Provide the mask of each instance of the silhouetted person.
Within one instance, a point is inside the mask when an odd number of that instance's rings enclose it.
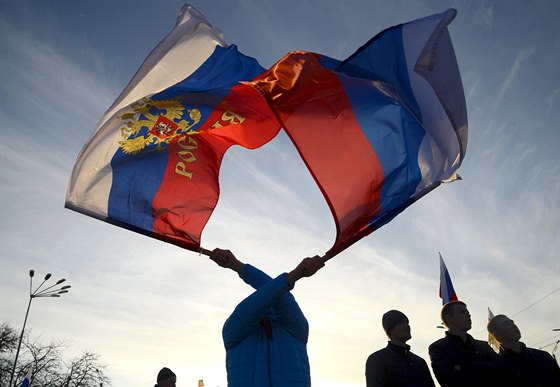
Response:
[[[441,311],[441,318],[447,329],[445,337],[436,341],[429,346],[429,352],[432,368],[436,378],[442,387],[453,387],[516,386],[513,376],[507,369],[501,359],[485,341],[477,340],[467,333],[471,328],[471,316],[465,303],[461,301],[453,301],[444,305]]]
[[[557,362],[548,352],[528,347],[521,341],[521,333],[519,329],[513,321],[505,315],[500,314],[493,317],[489,322],[487,327],[489,332],[500,344],[500,355],[523,382],[525,386],[537,387],[555,387],[560,386],[560,369]]]
[[[176,381],[177,379],[175,373],[168,368],[164,366],[159,372],[157,376],[157,384],[154,385],[154,387],[175,387],[176,385]]]
[[[311,385],[309,364],[306,347],[309,331],[308,323],[290,291],[299,279],[313,275],[325,264],[321,257],[305,258],[295,269],[288,273],[284,273],[273,279],[266,274],[251,265],[242,263],[228,250],[215,249],[209,257],[222,267],[228,268],[236,272],[242,280],[257,290],[239,303],[224,325],[222,334],[226,353],[226,366],[229,387],[307,387]]]
[[[366,379],[367,387],[434,387],[434,383],[425,360],[410,351],[410,346],[405,343],[411,339],[411,331],[408,318],[402,312],[395,310],[390,310],[383,315],[382,320],[382,325],[389,339],[388,345],[384,348],[371,354],[368,358],[366,364]]]

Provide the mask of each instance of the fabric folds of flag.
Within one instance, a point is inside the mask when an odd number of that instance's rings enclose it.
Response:
[[[442,300],[442,304],[444,305],[452,301],[457,301],[458,299],[457,295],[455,291],[448,271],[440,252],[439,254],[440,262],[440,281],[439,296]]]
[[[80,153],[73,169],[66,197],[66,207],[126,228],[194,250],[199,249],[201,233],[217,203],[219,195],[218,174],[223,155],[232,144],[252,149],[261,146],[275,137],[280,128],[276,118],[260,95],[253,88],[238,82],[251,80],[264,71],[257,61],[238,52],[235,45],[227,47],[219,31],[212,28],[206,19],[190,6],[184,6],[173,30],[150,54],[129,84],[109,109]]]
[[[344,61],[306,52],[291,52],[266,72],[255,59],[240,54],[234,45],[227,46],[221,33],[190,5],[182,8],[175,27],[149,55],[129,84],[101,119],[76,161],[67,190],[66,207],[126,228],[194,250],[199,249],[201,233],[217,203],[219,192],[218,174],[223,156],[230,146],[237,145],[252,149],[262,146],[276,136],[281,127],[285,129],[322,192],[333,214],[337,231],[335,242],[326,255],[331,257],[385,224],[440,183],[454,180],[465,154],[467,141],[467,124],[465,100],[457,63],[447,27],[457,12],[453,10],[387,29],[376,36]]]
[[[347,59],[341,62],[331,58],[306,52],[291,52],[253,83],[275,111],[328,202],[336,224],[337,232],[335,243],[327,254],[333,256],[388,222],[407,207],[441,183],[457,179],[456,172],[465,155],[467,140],[467,123],[465,99],[457,63],[447,27],[456,15],[455,9],[391,28],[379,34]]]

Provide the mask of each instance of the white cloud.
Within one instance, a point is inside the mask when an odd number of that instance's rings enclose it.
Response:
[[[517,76],[522,66],[532,55],[536,50],[533,48],[526,48],[519,52],[514,60],[510,70],[501,85],[498,94],[497,100],[501,101],[506,93],[508,92],[513,82],[517,80]]]

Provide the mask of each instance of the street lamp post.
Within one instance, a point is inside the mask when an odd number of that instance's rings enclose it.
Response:
[[[34,275],[34,270],[29,270],[30,283],[30,296],[28,305],[25,317],[21,334],[19,340],[15,358],[11,374],[9,386],[11,387],[15,375],[15,371],[26,324],[32,300],[35,298],[44,297],[58,297],[62,294],[68,293],[68,291],[71,287],[70,285],[66,285],[61,287],[56,287],[66,281],[65,279],[58,280],[55,284],[41,290],[43,284],[51,278],[51,273],[46,274],[42,283],[32,292],[32,283]]]

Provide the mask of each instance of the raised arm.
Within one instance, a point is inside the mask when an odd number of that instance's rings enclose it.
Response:
[[[242,280],[251,286],[255,289],[258,289],[272,279],[270,276],[258,269],[251,266],[251,270],[247,269],[245,264],[238,260],[230,250],[224,250],[216,248],[212,251],[209,257],[221,267],[228,268],[236,272]]]
[[[236,258],[234,254],[229,250],[225,250],[217,248],[210,253],[209,258],[216,263],[221,267],[228,268],[234,271],[239,274],[243,268],[244,264]]]
[[[308,339],[308,324],[296,301],[289,292],[297,281],[302,278],[311,276],[324,266],[324,262],[320,257],[306,258],[293,270],[289,273],[285,273],[273,280],[267,275],[253,266],[241,263],[229,250],[216,249],[209,255],[212,260],[222,267],[228,268],[238,273],[241,278],[257,290],[239,304],[224,325],[223,335],[226,348],[235,345],[255,330],[263,316],[270,310],[274,310],[274,315],[278,322],[289,332],[304,341]]]
[[[309,329],[308,322],[292,294],[287,292],[274,306],[277,322],[281,325],[294,336],[307,343]],[[311,258],[306,258],[299,263],[298,266],[287,275],[288,280],[293,287],[296,281],[302,278],[311,276],[324,266],[324,260],[320,257],[316,256]]]
[[[260,321],[273,306],[293,287],[287,279],[287,274],[284,273],[276,278],[269,281],[239,303],[224,325],[222,335],[223,333],[224,344],[226,348],[233,347],[258,330]],[[250,265],[246,265],[244,271],[256,270]]]
[[[313,275],[321,268],[325,266],[324,257],[315,256],[313,257],[304,259],[299,263],[297,267],[288,274],[288,278],[293,284],[302,278],[309,277]]]

